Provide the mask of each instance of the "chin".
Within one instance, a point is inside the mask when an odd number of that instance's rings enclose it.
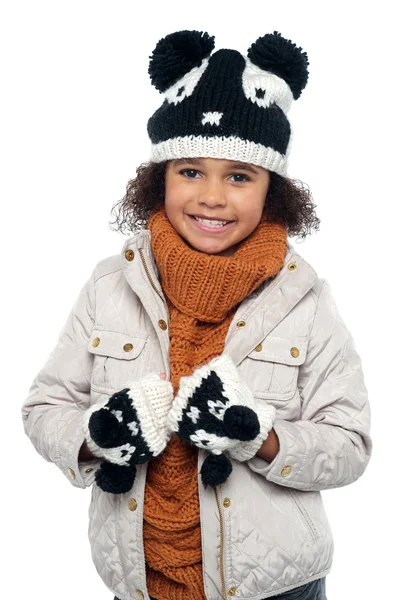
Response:
[[[215,249],[211,249],[203,247],[198,247],[191,243],[186,240],[189,245],[193,250],[204,253],[212,255],[222,253],[220,252],[225,252],[226,250]]]

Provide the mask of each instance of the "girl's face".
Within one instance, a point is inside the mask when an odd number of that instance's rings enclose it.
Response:
[[[179,159],[168,161],[165,176],[165,208],[167,216],[175,230],[194,249],[209,254],[221,256],[229,256],[233,254],[238,243],[251,234],[260,222],[270,180],[269,171],[254,165],[229,160],[208,158],[198,158],[194,159]],[[210,228],[196,221],[193,215],[206,219],[214,219],[222,221],[230,221],[226,226]]]

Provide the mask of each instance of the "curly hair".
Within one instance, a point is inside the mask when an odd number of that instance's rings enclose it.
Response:
[[[151,211],[155,208],[159,208],[164,205],[165,189],[165,176],[167,161],[159,163],[150,162],[141,164],[136,170],[136,177],[128,181],[125,196],[112,207],[111,214],[115,212],[116,220],[109,224],[111,229],[126,234],[136,233],[146,227]],[[270,181],[264,208],[268,222],[277,222],[285,226],[289,237],[296,236],[303,239],[314,230],[319,230],[320,220],[316,215],[315,208],[311,193],[307,185],[300,181],[280,176],[274,172],[270,172]],[[118,225],[113,228],[113,224]]]

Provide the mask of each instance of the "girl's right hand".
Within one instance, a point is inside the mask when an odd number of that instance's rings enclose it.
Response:
[[[171,383],[167,381],[165,373],[159,374],[152,372],[137,380],[126,382],[126,387],[100,402],[92,405],[85,412],[83,427],[88,448],[96,456],[121,466],[144,463],[156,456],[164,450],[170,437],[166,422],[167,415],[173,401],[173,388]]]

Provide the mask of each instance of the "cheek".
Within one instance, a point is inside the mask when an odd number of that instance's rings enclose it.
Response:
[[[172,174],[165,177],[165,199],[171,202],[175,202],[177,198],[183,195],[185,190],[184,183],[181,178]]]
[[[256,227],[261,219],[265,202],[264,197],[260,194],[255,192],[245,197],[244,201],[241,206],[241,215],[243,220],[250,226]]]
[[[165,190],[165,208],[166,212],[174,213],[180,210],[182,206],[182,197],[176,189],[174,189],[167,192]]]
[[[268,186],[264,184],[261,184],[253,190],[253,194],[251,200],[250,198],[250,203],[253,208],[253,214],[256,218],[260,219],[262,215],[266,201]]]
[[[175,213],[176,214],[185,210],[185,208],[192,198],[192,190],[184,182],[173,180],[169,182],[165,181],[165,208],[167,212]]]
[[[182,214],[185,210],[187,203],[186,197],[183,192],[180,188],[180,186],[176,186],[172,185],[168,190],[165,185],[165,211],[168,218],[172,223],[174,225],[182,218]]]

